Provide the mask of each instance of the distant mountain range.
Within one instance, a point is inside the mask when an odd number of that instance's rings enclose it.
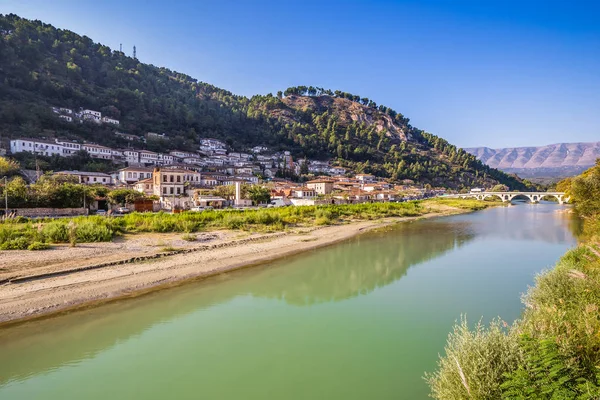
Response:
[[[563,177],[576,175],[595,164],[596,159],[600,157],[600,141],[590,143],[561,143],[538,147],[524,147],[493,149],[487,147],[465,148],[464,150],[474,155],[481,161],[491,167],[499,169],[509,173],[515,173],[524,178],[541,177]]]

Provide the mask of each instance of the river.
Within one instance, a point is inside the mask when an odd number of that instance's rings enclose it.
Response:
[[[94,308],[0,329],[0,400],[23,399],[366,399],[425,399],[429,390],[422,378],[424,371],[432,371],[454,321],[464,312],[471,322],[500,316],[508,323],[519,317],[522,308],[520,297],[541,270],[551,267],[567,249],[575,244],[573,223],[557,204],[520,205],[496,208],[469,214],[412,222],[355,237],[349,241],[256,267]]]

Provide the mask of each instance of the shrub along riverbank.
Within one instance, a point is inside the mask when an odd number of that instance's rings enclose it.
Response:
[[[247,210],[215,210],[199,212],[186,212],[177,214],[163,213],[134,213],[119,217],[90,216],[65,219],[31,220],[20,218],[5,221],[0,224],[0,250],[25,249],[35,250],[47,248],[48,244],[57,243],[69,243],[102,242],[111,241],[115,235],[145,232],[173,232],[190,233],[213,229],[229,229],[259,231],[280,231],[289,227],[319,225],[339,224],[354,220],[370,220],[387,217],[404,217],[424,215],[436,208],[449,207],[476,210],[488,207],[489,203],[472,200],[447,200],[437,199],[433,200],[398,203],[369,203],[348,205],[305,206]]]
[[[472,330],[464,320],[455,326],[448,339],[444,356],[440,358],[437,371],[426,376],[433,398],[441,399],[600,399],[600,161],[595,166],[580,176],[562,183],[561,189],[566,190],[575,204],[574,209],[584,220],[583,239],[579,246],[567,252],[553,269],[538,276],[535,285],[522,297],[526,308],[520,320],[509,326],[498,319],[487,328],[479,324]]]

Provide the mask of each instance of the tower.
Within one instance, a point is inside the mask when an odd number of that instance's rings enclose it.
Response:
[[[241,204],[241,182],[239,181],[235,181],[235,195],[234,204],[237,205]]]
[[[133,49],[133,58],[136,59],[137,59],[136,54],[136,47],[134,44]]]
[[[120,44],[120,51],[122,54],[122,44]]]

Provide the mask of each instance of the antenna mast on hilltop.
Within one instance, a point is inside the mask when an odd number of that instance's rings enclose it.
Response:
[[[133,57],[134,59],[138,58],[136,56],[136,47],[134,44],[133,49]]]
[[[120,51],[122,54],[122,44],[120,44]]]

